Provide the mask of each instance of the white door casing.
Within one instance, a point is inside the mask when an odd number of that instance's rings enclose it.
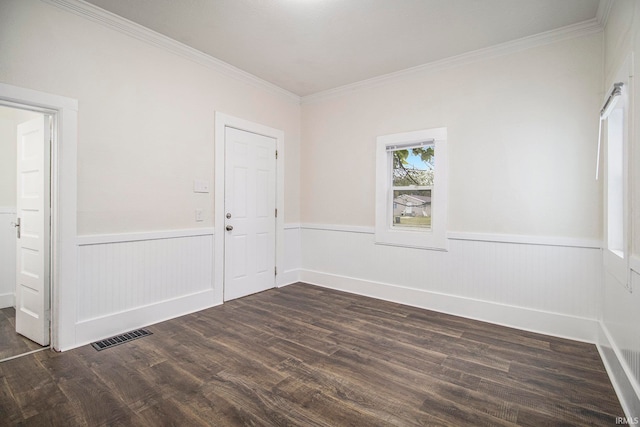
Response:
[[[227,301],[275,287],[276,245],[276,156],[277,143],[274,138],[250,132],[227,127],[225,131],[225,164],[224,207],[225,215],[224,232],[224,300]]]
[[[16,332],[43,346],[49,344],[50,332],[49,328],[50,310],[50,288],[49,284],[50,270],[50,144],[49,116],[44,115],[33,120],[19,125],[17,134],[17,212],[19,236],[17,240],[16,281]]]

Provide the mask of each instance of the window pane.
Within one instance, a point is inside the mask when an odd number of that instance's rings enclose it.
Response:
[[[423,229],[431,229],[431,190],[393,190],[393,222],[392,226],[397,227],[409,227]]]
[[[432,186],[434,175],[434,146],[416,147],[415,148],[393,151],[393,186],[408,186],[412,185],[421,186]]]
[[[607,154],[607,229],[608,240],[607,245],[608,249],[620,256],[624,258],[624,191],[623,170],[624,112],[622,108],[616,108],[610,114],[607,121],[607,127],[608,131],[607,140],[608,149]]]

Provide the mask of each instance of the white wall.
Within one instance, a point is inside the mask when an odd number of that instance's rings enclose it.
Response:
[[[213,225],[213,195],[193,194],[193,179],[200,178],[208,180],[213,188],[215,174],[213,165],[214,113],[218,111],[283,130],[286,137],[285,221],[299,221],[298,184],[299,121],[300,105],[295,99],[228,76],[215,70],[38,0],[8,0],[0,3],[0,81],[11,84],[79,99],[78,186],[78,234],[86,234],[208,227]],[[193,212],[198,208],[205,210],[205,221],[196,223]]]
[[[592,119],[597,113],[601,97],[602,61],[601,34],[593,34],[444,70],[428,71],[372,87],[355,90],[336,97],[303,104],[302,191],[301,210],[303,223],[321,223],[370,226],[374,225],[375,136],[428,128],[447,127],[450,160],[449,227],[452,231],[514,234],[599,239],[601,234],[601,198],[598,185],[593,181],[598,123]]]
[[[600,184],[593,179],[597,139],[597,115],[602,96],[602,34],[597,32],[500,55],[487,56],[448,68],[444,66],[306,99],[302,111],[302,264],[301,277],[303,281],[535,331],[594,342],[596,338],[600,277],[601,203]],[[444,252],[375,245],[371,232],[375,217],[375,136],[435,127],[448,128],[449,162],[449,252]]]
[[[624,284],[605,271],[601,293],[601,330],[599,342],[614,385],[629,416],[640,417],[640,177],[640,133],[640,84],[632,81],[631,103],[632,107],[632,132],[630,142],[630,188],[627,195],[630,201],[630,228],[631,270],[629,274],[632,292],[628,291]],[[633,53],[635,60],[634,77],[638,76],[638,60],[640,56],[640,3],[632,0],[615,0],[612,4],[604,34],[605,72],[603,91],[607,90],[614,82],[615,75],[629,54]]]
[[[542,332],[594,341],[596,332],[601,222],[601,187],[593,180],[598,124],[596,119],[602,94],[602,33],[582,36],[447,68],[433,69],[325,97],[313,97],[302,105],[302,279],[349,290]],[[376,246],[368,231],[374,225],[375,136],[434,127],[447,127],[449,150],[449,218],[450,252]],[[552,315],[544,321],[527,323],[531,313]],[[511,316],[512,309],[523,316]],[[581,326],[574,330],[576,320]]]
[[[299,181],[300,107],[298,98],[207,58],[168,45],[131,36],[140,32],[133,29],[119,31],[90,13],[63,8],[68,2],[46,2],[38,0],[7,0],[0,3],[0,82],[72,98],[78,101],[78,233],[81,243],[99,236],[100,244],[78,246],[78,284],[60,291],[67,283],[60,284],[57,295],[68,295],[77,309],[63,315],[74,320],[75,329],[64,334],[75,338],[74,342],[65,342],[64,349],[127,330],[133,325],[141,326],[213,305],[213,257],[223,255],[213,253],[213,247],[203,249],[202,242],[192,233],[213,235],[214,217],[213,206],[214,194],[193,193],[193,179],[207,179],[213,189],[215,184],[214,155],[215,112],[221,112],[283,131],[285,136],[284,222],[299,222]],[[205,272],[192,282],[185,283],[170,274],[164,282],[149,280],[158,265],[172,265],[176,271]],[[141,232],[157,236],[169,236],[171,243],[184,242],[186,254],[198,250],[199,256],[186,260],[180,247],[154,237],[148,245],[135,244]],[[122,247],[121,255],[108,259],[91,255]],[[130,258],[144,255],[145,262],[135,269],[131,269]],[[195,222],[195,209],[204,209],[204,222]],[[78,2],[79,9],[92,6]],[[105,291],[107,299],[100,300]]]

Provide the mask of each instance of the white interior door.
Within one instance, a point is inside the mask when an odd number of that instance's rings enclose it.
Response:
[[[276,205],[276,139],[227,127],[225,133],[225,212],[224,299],[230,300],[275,287]]]
[[[17,232],[16,327],[16,332],[42,345],[49,345],[49,316],[50,312],[49,293],[49,240],[50,226],[49,222],[50,190],[50,147],[49,116],[43,116],[17,126]]]

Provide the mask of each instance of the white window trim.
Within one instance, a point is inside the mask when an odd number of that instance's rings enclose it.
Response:
[[[447,128],[436,128],[381,136],[377,137],[376,156],[376,213],[375,240],[376,244],[448,251],[447,227],[448,187]],[[432,226],[430,230],[408,229],[401,229],[397,227],[392,227],[392,220],[393,206],[391,201],[392,193],[392,163],[386,147],[400,145],[413,144],[434,139],[435,160],[434,183],[432,193]]]
[[[608,139],[605,147],[604,194],[603,206],[604,214],[604,240],[603,261],[605,272],[611,275],[631,292],[630,247],[630,221],[629,214],[630,210],[629,193],[629,165],[630,154],[629,145],[633,137],[633,129],[631,120],[633,116],[632,110],[633,106],[629,98],[632,92],[633,62],[633,56],[631,52],[614,76],[614,81],[623,83],[621,96],[617,100],[616,108],[621,105],[624,113],[623,122],[623,163],[622,168],[623,186],[622,190],[623,196],[622,234],[623,240],[621,248],[609,248],[610,239],[608,233],[609,217],[608,184],[608,171],[609,165],[608,152],[609,144]],[[607,124],[605,136],[608,134],[608,122]]]

